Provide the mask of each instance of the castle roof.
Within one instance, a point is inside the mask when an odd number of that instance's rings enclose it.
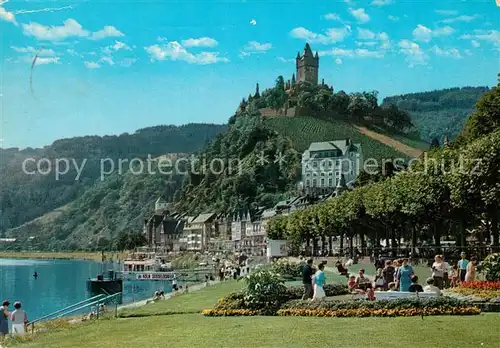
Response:
[[[159,197],[156,201],[155,203],[157,204],[160,203],[169,203],[164,199],[162,198],[164,197]]]

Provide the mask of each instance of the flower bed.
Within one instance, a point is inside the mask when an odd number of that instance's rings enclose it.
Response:
[[[338,309],[334,310],[324,309],[281,309],[276,313],[281,316],[304,316],[327,317],[385,317],[408,316],[419,316],[442,315],[476,315],[481,313],[480,309],[471,305],[470,307],[454,308],[420,308],[382,309],[370,309],[366,308],[350,309]]]
[[[500,302],[500,281],[476,281],[472,282],[463,282],[460,286],[447,290],[446,293],[452,294],[458,294],[465,298],[474,302],[487,302],[491,301],[496,302]]]
[[[468,301],[446,297],[423,299],[406,298],[388,301],[387,300],[375,301],[353,300],[349,301],[321,300],[323,301],[292,300],[285,303],[278,309],[274,308],[272,311],[267,308],[260,309],[238,308],[237,305],[244,305],[244,299],[239,295],[233,294],[231,296],[221,299],[215,308],[202,311],[203,316],[242,316],[265,315],[296,316],[344,317],[397,316],[418,316],[441,315],[473,315],[481,313],[481,309]]]

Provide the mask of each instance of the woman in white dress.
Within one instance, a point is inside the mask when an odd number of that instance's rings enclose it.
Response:
[[[322,299],[322,298],[326,297],[326,295],[324,289],[326,278],[324,271],[324,269],[325,265],[322,263],[318,266],[318,270],[313,277],[313,286],[314,292],[312,300]]]

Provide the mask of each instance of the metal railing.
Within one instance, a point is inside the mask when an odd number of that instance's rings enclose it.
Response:
[[[123,294],[121,292],[109,295],[106,291],[106,294],[101,294],[79,302],[49,314],[41,317],[31,322],[30,320],[31,330],[33,334],[35,327],[35,323],[38,323],[42,321],[52,320],[56,319],[72,314],[81,310],[89,307],[96,306],[96,312],[95,314],[97,319],[99,318],[100,310],[100,305],[105,303]],[[115,316],[117,316],[118,306],[118,300],[115,303]]]

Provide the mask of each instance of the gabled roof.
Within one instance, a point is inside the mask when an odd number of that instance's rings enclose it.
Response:
[[[310,153],[324,151],[332,151],[336,150],[341,152],[343,157],[349,151],[353,152],[357,152],[362,148],[360,143],[353,144],[348,138],[344,140],[340,140],[323,142],[315,142],[311,143],[309,147],[303,154],[303,159],[308,159],[315,156]]]
[[[205,223],[210,221],[208,220],[211,220],[216,217],[216,214],[214,213],[204,213],[206,214],[201,214],[196,217],[191,223],[195,223],[193,224],[200,223]]]
[[[157,204],[160,203],[168,203],[163,197],[159,197],[156,201],[155,203]]]

